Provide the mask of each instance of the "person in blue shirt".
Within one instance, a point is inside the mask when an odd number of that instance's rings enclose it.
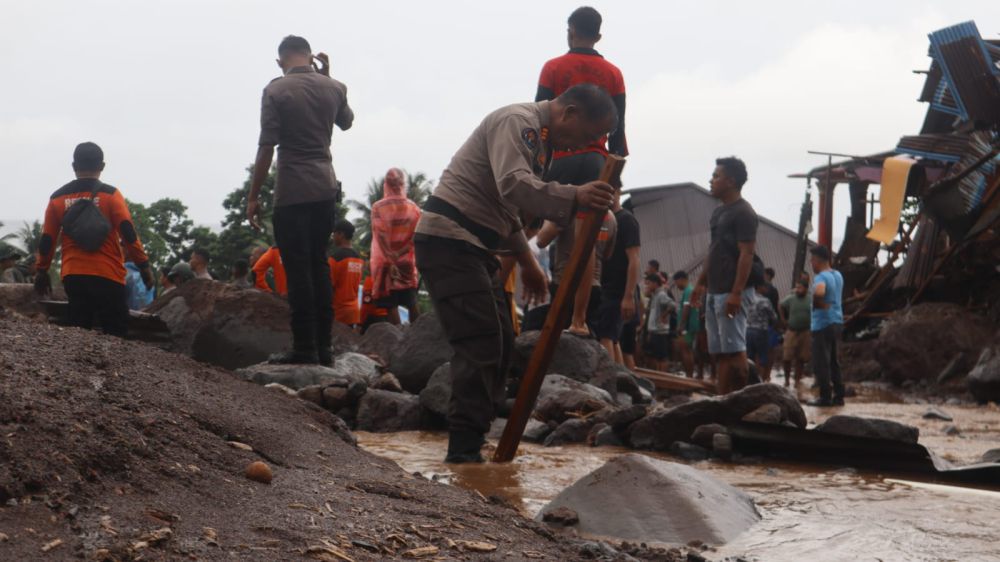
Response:
[[[838,359],[837,345],[843,333],[843,320],[842,297],[844,282],[841,273],[831,267],[831,251],[823,246],[817,246],[810,250],[812,267],[816,273],[813,286],[813,308],[811,318],[813,372],[820,391],[820,398],[808,402],[810,406],[826,407],[844,405],[844,386]]]

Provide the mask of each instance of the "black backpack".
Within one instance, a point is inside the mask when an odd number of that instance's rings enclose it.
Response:
[[[63,231],[80,247],[87,252],[97,252],[103,245],[111,230],[111,224],[94,202],[97,192],[103,185],[99,180],[88,198],[80,199],[73,203],[66,212],[63,219]]]

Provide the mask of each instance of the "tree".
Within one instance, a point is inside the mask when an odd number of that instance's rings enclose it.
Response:
[[[352,200],[348,201],[349,207],[362,215],[353,222],[356,228],[355,242],[356,247],[366,250],[370,250],[372,241],[371,210],[375,203],[383,198],[383,190],[384,176],[372,179],[368,184],[364,201]],[[407,184],[407,197],[421,207],[433,190],[434,184],[423,172],[412,174],[405,172]]]
[[[38,220],[34,220],[32,223],[24,222],[22,227],[18,229],[14,236],[20,241],[22,248],[30,255],[37,254],[40,245],[42,234],[42,223]]]
[[[7,244],[4,244],[5,241],[14,239],[17,236],[16,233],[8,233],[0,237],[0,248],[7,246]],[[0,229],[3,229],[4,223],[0,220]]]

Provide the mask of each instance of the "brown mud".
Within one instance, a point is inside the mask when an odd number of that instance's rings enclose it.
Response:
[[[765,519],[731,543],[704,554],[709,560],[741,555],[764,561],[839,560],[880,561],[1000,560],[995,538],[1000,528],[1000,492],[907,481],[907,477],[832,466],[815,466],[759,459],[745,464],[705,461],[692,464],[751,494]],[[613,457],[630,451],[623,449],[574,446],[548,448],[522,443],[520,456],[513,463],[450,467],[442,463],[447,437],[439,433],[415,432],[398,434],[358,434],[362,448],[397,461],[404,469],[488,495],[494,494],[507,498],[527,516],[533,516],[563,489]],[[900,395],[880,386],[863,386],[844,408],[825,409],[804,408],[811,425],[838,413],[886,418],[920,428],[920,443],[955,465],[974,464],[985,450],[1000,447],[1000,413],[996,406],[978,407],[971,405],[936,406],[955,418],[950,422],[922,417],[928,405],[903,403],[925,399]],[[674,462],[687,462],[668,455],[645,453]],[[800,387],[800,395],[808,394],[808,385]]]
[[[404,472],[394,463],[354,447],[339,418],[295,398],[239,380],[229,372],[133,342],[18,319],[0,310],[0,543],[0,560],[386,560],[414,552],[443,559],[579,560],[577,545],[520,516],[514,509],[458,487],[442,485]],[[270,485],[247,480],[243,471],[253,461],[264,461],[274,472]]]

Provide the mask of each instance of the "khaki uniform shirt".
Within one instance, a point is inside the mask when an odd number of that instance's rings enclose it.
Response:
[[[542,181],[541,177],[547,167],[550,150],[541,133],[548,125],[550,118],[549,101],[517,104],[499,109],[487,116],[453,157],[433,194],[455,207],[471,220],[498,233],[503,241],[500,246],[501,250],[517,253],[528,251],[527,241],[522,230],[521,211],[567,225],[573,217],[576,205],[576,188],[570,185]],[[478,247],[486,249],[476,236],[445,216],[425,211],[415,231],[421,234],[466,241]]]
[[[275,79],[265,88],[262,96],[260,146],[278,146],[277,181],[274,194],[275,207],[336,199],[338,188],[330,151],[331,140],[334,124],[346,131],[352,126],[354,115],[347,102],[345,85],[319,73],[311,65],[291,69],[285,76]]]

